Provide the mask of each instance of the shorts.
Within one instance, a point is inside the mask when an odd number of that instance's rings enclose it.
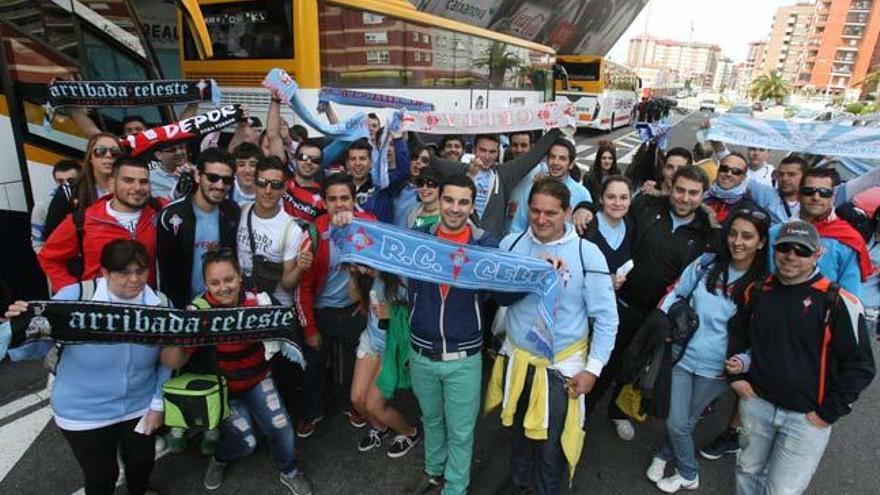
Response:
[[[372,340],[369,334],[369,331],[365,329],[361,334],[356,353],[357,359],[361,359],[370,356],[375,356],[381,358],[384,351],[384,349],[377,349]]]

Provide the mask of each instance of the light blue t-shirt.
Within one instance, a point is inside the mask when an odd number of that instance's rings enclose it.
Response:
[[[193,259],[190,290],[190,298],[194,298],[207,290],[203,279],[202,270],[202,258],[205,253],[212,249],[216,248],[220,245],[219,230],[219,209],[215,208],[210,212],[205,212],[193,203],[193,208],[196,222],[194,240]]]
[[[329,263],[327,277],[320,293],[316,299],[314,306],[317,308],[343,308],[353,304],[348,289],[348,285],[350,276],[348,271],[343,265],[340,260],[340,253],[338,248],[332,241],[329,245]]]
[[[535,180],[535,177],[540,173],[547,173],[547,164],[542,162],[531,170],[513,189],[509,196],[506,215],[506,230],[510,232],[514,219],[521,206],[521,198],[528,195]]]
[[[474,179],[474,181],[477,191],[475,202],[475,209],[479,218],[482,218],[492,193],[492,189],[496,186],[495,183],[497,181],[496,172],[492,169],[480,170]]]
[[[400,227],[407,228],[407,222],[409,214],[418,204],[418,189],[411,183],[407,183],[401,190],[399,194],[394,200],[393,204],[394,212],[393,220],[394,224]]]
[[[875,308],[880,307],[880,275],[874,274],[862,283],[861,292],[861,298],[863,306],[867,308]],[[868,245],[869,253],[873,266],[880,266],[880,242],[876,239],[872,239]]]
[[[172,173],[170,174],[160,167],[150,170],[151,195],[154,197],[161,198],[174,199],[174,190],[180,177]]]
[[[687,218],[687,219],[676,216],[671,210],[669,214],[671,219],[672,225],[672,232],[675,232],[678,228],[688,224],[693,221],[694,217]]]
[[[598,224],[598,229],[601,234],[611,249],[616,250],[619,248],[626,236],[626,222],[622,220],[615,226],[610,224],[603,213],[599,212],[596,216]]]

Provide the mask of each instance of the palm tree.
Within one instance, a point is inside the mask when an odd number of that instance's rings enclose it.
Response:
[[[781,105],[784,98],[788,95],[790,91],[788,83],[783,80],[777,70],[760,76],[752,82],[748,95],[752,98],[761,101],[768,100],[772,100]]]
[[[875,91],[875,100],[880,100],[880,66],[873,66],[873,71],[869,73],[858,83],[864,90],[866,92]]]
[[[520,69],[524,63],[522,59],[515,53],[507,50],[508,45],[500,42],[494,42],[486,50],[484,54],[473,61],[474,68],[483,68],[488,67],[491,82],[493,87],[501,87],[508,71],[512,74],[519,75]]]

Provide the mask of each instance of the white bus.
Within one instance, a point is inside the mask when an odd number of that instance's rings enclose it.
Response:
[[[556,101],[574,104],[576,111],[576,119],[578,127],[610,131],[618,127],[633,124],[636,120],[640,81],[634,71],[599,56],[581,55],[558,55],[556,70]]]

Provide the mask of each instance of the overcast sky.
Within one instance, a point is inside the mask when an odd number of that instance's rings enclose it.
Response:
[[[650,16],[647,25],[647,33],[656,36],[687,41],[691,35],[690,26],[693,20],[693,41],[705,42],[717,44],[721,47],[723,53],[738,62],[745,61],[749,41],[768,38],[773,16],[779,6],[798,4],[797,0],[651,0],[608,54],[612,59],[619,62],[625,62],[630,38],[645,33],[645,20]]]

